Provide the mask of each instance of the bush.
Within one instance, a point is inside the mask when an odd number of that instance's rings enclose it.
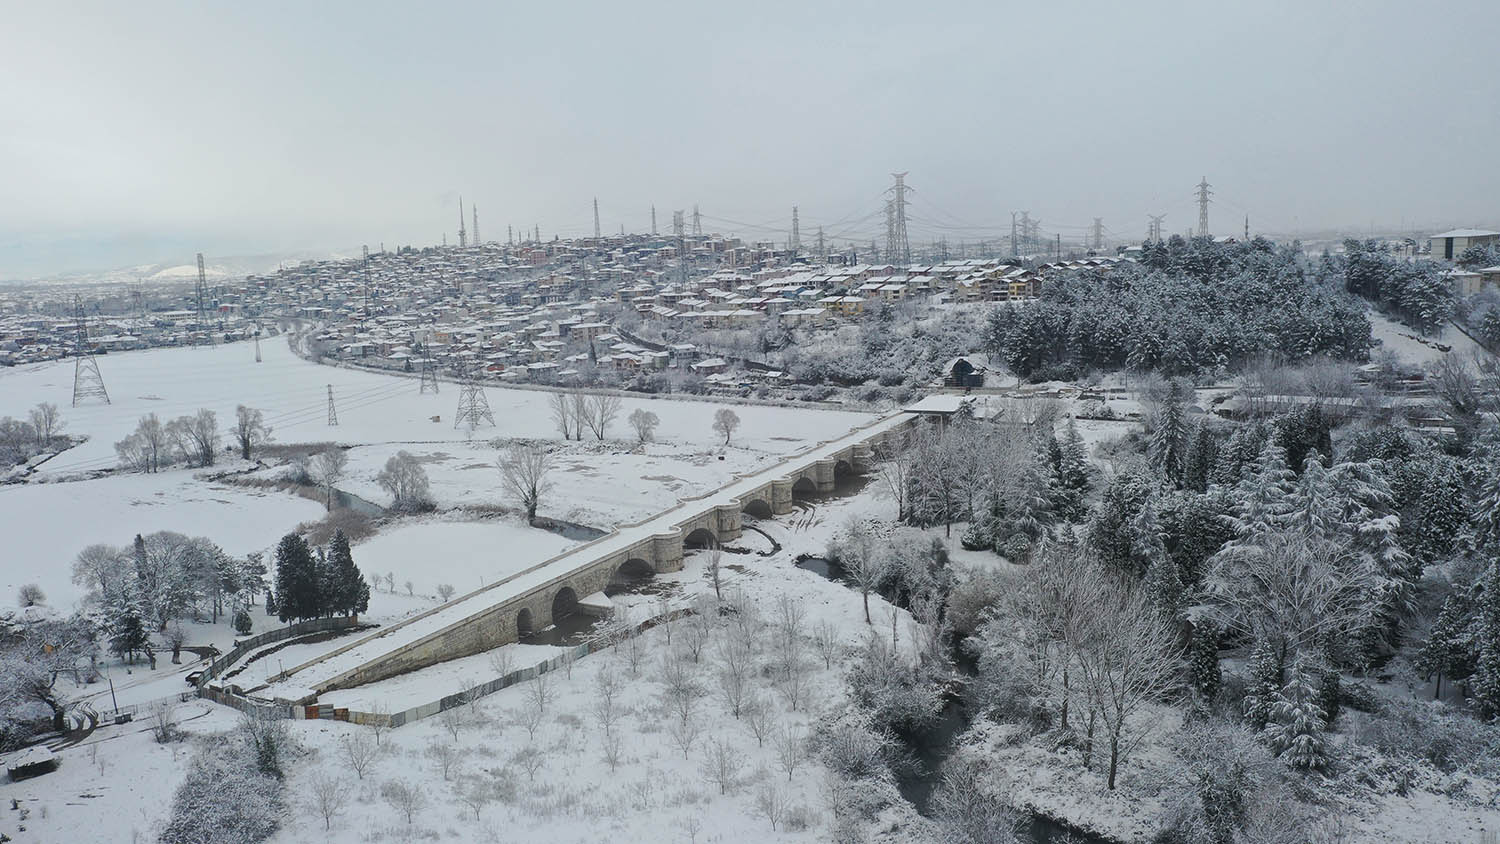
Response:
[[[1448,773],[1471,767],[1478,773],[1492,772],[1498,766],[1496,750],[1500,748],[1500,726],[1481,723],[1468,716],[1446,714],[1439,705],[1407,701],[1389,701],[1379,718],[1367,718],[1358,731],[1358,740],[1393,758],[1428,762],[1439,770]]]
[[[253,757],[243,753],[234,744],[208,739],[199,745],[191,762],[185,779],[175,792],[169,817],[159,839],[162,844],[252,844],[267,839],[275,832],[284,809],[281,780],[259,770]]]
[[[235,614],[233,621],[234,630],[240,635],[248,635],[252,632],[253,624],[250,614],[244,609],[240,609]]]

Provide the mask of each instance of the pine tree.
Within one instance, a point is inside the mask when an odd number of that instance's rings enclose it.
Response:
[[[1500,716],[1500,559],[1491,564],[1481,582],[1473,625],[1474,639],[1478,645],[1476,664],[1471,683],[1472,698],[1485,718]]]
[[[337,610],[335,606],[339,595],[339,586],[333,566],[324,548],[313,548],[314,559],[313,563],[316,587],[314,592],[316,612],[316,617],[332,616]]]
[[[1262,729],[1269,720],[1276,692],[1283,687],[1282,672],[1274,649],[1265,643],[1257,643],[1250,655],[1247,667],[1248,681],[1243,706],[1246,719],[1256,730]]]
[[[298,534],[285,535],[278,545],[276,553],[276,601],[278,618],[284,622],[314,618],[319,614],[318,574],[313,556],[306,542]]]
[[[1088,491],[1090,480],[1087,449],[1074,419],[1070,418],[1065,429],[1064,436],[1060,444],[1059,469],[1058,473],[1061,483],[1065,488],[1082,492]]]
[[[128,656],[133,663],[136,654],[149,644],[148,609],[140,594],[134,577],[127,577],[118,593],[114,596],[106,615],[110,650],[118,656]]]
[[[1207,491],[1218,456],[1218,443],[1208,423],[1200,420],[1194,429],[1191,437],[1188,442],[1183,467],[1182,488],[1201,493]]]
[[[1148,447],[1148,453],[1153,467],[1164,477],[1174,484],[1181,486],[1188,431],[1186,425],[1184,403],[1187,389],[1181,380],[1172,380],[1168,393],[1155,417]]]
[[[1432,626],[1428,638],[1416,656],[1415,667],[1425,677],[1437,677],[1433,697],[1441,697],[1443,680],[1460,681],[1472,676],[1476,666],[1475,642],[1471,633],[1473,629],[1474,603],[1461,591],[1446,598]]]
[[[348,615],[362,613],[368,608],[369,589],[368,584],[353,560],[349,542],[342,530],[337,530],[330,544],[328,556],[333,598],[330,602],[330,612]]]
[[[1193,626],[1190,648],[1189,668],[1192,688],[1203,702],[1210,703],[1216,699],[1222,679],[1219,657],[1220,634],[1217,628],[1210,622],[1200,621]]]
[[[1144,577],[1146,590],[1153,603],[1168,620],[1175,620],[1182,606],[1185,590],[1176,565],[1166,550],[1154,503],[1148,502],[1131,524],[1132,544],[1132,571],[1138,575]]]
[[[1263,450],[1254,467],[1237,488],[1238,505],[1231,521],[1237,535],[1236,543],[1245,544],[1274,529],[1290,510],[1288,498],[1292,492],[1293,473],[1287,468],[1284,450],[1270,442]]]
[[[1090,521],[1086,532],[1088,544],[1094,549],[1105,569],[1123,573],[1133,571],[1134,564],[1133,551],[1134,546],[1132,524],[1152,495],[1154,490],[1150,480],[1137,474],[1126,472],[1115,476],[1105,489]]]
[[[1211,477],[1213,483],[1236,485],[1244,480],[1264,450],[1269,438],[1269,432],[1264,424],[1258,421],[1238,427],[1231,435],[1226,445],[1218,452]]]
[[[1325,714],[1317,702],[1318,693],[1303,665],[1299,663],[1294,666],[1287,683],[1271,695],[1267,724],[1261,733],[1274,752],[1294,767],[1309,770],[1322,768],[1328,761],[1327,748],[1322,732],[1327,725]]]

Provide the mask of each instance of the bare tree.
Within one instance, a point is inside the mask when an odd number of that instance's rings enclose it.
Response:
[[[441,602],[446,603],[451,599],[456,589],[450,584],[438,584],[436,588],[437,593]]]
[[[330,447],[316,454],[310,462],[310,471],[312,476],[325,493],[325,503],[328,511],[332,511],[337,484],[345,477],[348,460],[347,453],[336,447]]]
[[[438,715],[438,720],[440,724],[450,735],[453,741],[457,742],[460,731],[468,724],[468,714],[462,706],[454,706],[449,708],[441,710]]]
[[[38,584],[32,583],[21,585],[17,593],[17,605],[24,608],[45,604],[46,599],[45,594]]]
[[[741,424],[739,416],[732,410],[728,408],[720,408],[715,413],[712,427],[715,432],[724,436],[725,445],[729,444],[733,434]]]
[[[460,762],[461,755],[459,750],[455,745],[434,741],[425,749],[425,754],[435,762],[441,771],[444,781],[448,781]]]
[[[348,803],[349,789],[345,780],[334,778],[320,778],[314,783],[311,795],[311,803],[314,809],[325,820],[325,830],[331,829],[331,819],[341,813]]]
[[[407,592],[409,596],[414,596],[414,585],[413,581],[408,579],[404,583],[403,585]]]
[[[621,760],[622,755],[623,741],[621,736],[607,731],[602,741],[603,759],[609,766],[611,773],[615,772]]]
[[[344,735],[340,740],[340,744],[344,760],[349,768],[355,771],[358,779],[362,780],[364,775],[370,768],[379,752],[378,742],[373,741],[363,731]]]
[[[906,440],[903,436],[898,443],[879,448],[876,453],[878,476],[891,494],[897,506],[897,520],[905,522],[909,514],[907,498],[910,490],[914,471],[915,452],[908,445]]]
[[[692,720],[699,700],[704,694],[704,690],[693,673],[677,655],[666,650],[662,655],[659,679],[663,686],[663,702],[666,708],[677,716],[679,721],[684,722]]]
[[[388,706],[383,702],[378,702],[371,705],[370,711],[371,717],[368,724],[375,738],[377,751],[381,746],[382,736],[391,726]]]
[[[568,393],[568,402],[574,421],[575,439],[581,441],[589,412],[588,399],[586,395],[580,392]]]
[[[514,670],[512,654],[508,648],[502,647],[490,651],[488,659],[490,667],[494,672],[497,678],[503,678],[507,676]]]
[[[790,782],[796,769],[806,759],[806,738],[801,728],[794,724],[787,724],[776,731],[773,741],[778,765],[787,775]]]
[[[427,800],[426,794],[419,786],[399,780],[389,780],[381,786],[381,795],[397,812],[404,816],[408,825],[412,823],[416,814],[425,808]]]
[[[58,406],[49,402],[41,402],[29,412],[29,420],[35,432],[38,445],[44,448],[50,446],[52,442],[58,435],[64,424]]]
[[[544,717],[544,711],[532,706],[522,706],[511,712],[511,721],[517,725],[522,727],[527,731],[529,740],[534,740],[536,731],[540,726]]]
[[[628,415],[628,422],[636,434],[639,443],[654,441],[654,432],[661,422],[658,415],[642,408],[637,408]]]
[[[265,424],[262,411],[238,404],[236,411],[236,420],[232,434],[240,449],[242,459],[247,460],[251,459],[252,449],[270,441],[272,429]]]
[[[673,741],[682,752],[684,759],[688,759],[692,748],[701,733],[701,727],[695,717],[690,717],[685,720],[670,720],[667,726],[667,730]]]
[[[717,672],[718,688],[724,703],[734,717],[739,718],[750,691],[754,668],[752,646],[741,636],[732,634],[721,637],[717,643],[718,668]]]
[[[200,409],[196,414],[177,418],[168,423],[165,430],[168,437],[186,461],[200,467],[214,466],[221,437],[217,425],[215,412],[207,409]]]
[[[582,422],[575,414],[570,394],[559,392],[550,393],[549,404],[553,421],[565,440],[574,439],[574,431],[581,431]]]
[[[814,646],[817,652],[825,661],[825,669],[831,669],[832,662],[838,655],[841,648],[841,641],[836,628],[828,620],[824,619],[814,628],[813,635]]]
[[[1115,789],[1119,761],[1137,737],[1130,734],[1130,718],[1147,702],[1161,698],[1178,677],[1180,652],[1175,630],[1156,608],[1144,590],[1134,584],[1116,584],[1107,590],[1089,618],[1087,631],[1078,650],[1078,662],[1108,740],[1110,751],[1107,786],[1111,790]]]
[[[526,695],[528,704],[539,712],[545,712],[549,702],[552,700],[554,692],[550,672],[539,672],[527,686]]]
[[[722,571],[723,552],[722,547],[715,541],[708,552],[706,568],[706,573],[714,589],[716,599],[722,602],[722,586],[723,582]]]
[[[512,761],[526,771],[529,781],[534,781],[536,773],[541,770],[546,761],[545,754],[533,744],[529,744],[513,754]]]
[[[623,684],[610,663],[605,663],[595,675],[595,695],[592,706],[594,714],[603,728],[606,736],[612,735],[614,726],[621,713],[618,700]]]
[[[774,707],[763,695],[754,693],[742,707],[743,721],[755,737],[759,746],[763,746],[765,738],[769,736],[773,727]]]
[[[685,619],[680,636],[684,648],[695,663],[699,661],[713,631],[714,625],[713,619],[717,616],[717,608],[700,605],[694,607],[694,612]]]
[[[552,484],[548,477],[554,465],[552,455],[541,446],[518,443],[511,446],[504,457],[498,463],[506,491],[521,503],[529,523],[534,523],[541,498],[550,491]]]
[[[495,800],[496,790],[488,781],[476,777],[463,779],[453,787],[454,796],[472,812],[477,823],[480,819],[482,809]]]
[[[877,589],[887,575],[888,557],[877,548],[875,538],[867,525],[856,517],[851,516],[845,527],[842,535],[833,549],[836,560],[845,571],[861,594],[867,625],[872,623],[869,607],[869,594]]]
[[[618,396],[602,393],[596,393],[588,395],[586,413],[584,419],[586,425],[599,441],[603,441],[607,435],[608,429],[617,417],[621,406],[621,401]]]
[[[170,464],[170,448],[171,438],[167,435],[166,427],[155,414],[151,413],[142,417],[134,431],[124,439],[116,443],[114,447],[121,460],[136,471],[151,473],[160,471],[161,467]]]
[[[773,832],[777,831],[784,821],[786,810],[786,795],[781,789],[772,783],[766,782],[761,785],[756,797],[756,807],[772,826]]]
[[[719,787],[721,795],[731,794],[738,787],[743,760],[739,750],[723,739],[715,739],[709,743],[706,755],[701,766],[701,771],[705,779]]]

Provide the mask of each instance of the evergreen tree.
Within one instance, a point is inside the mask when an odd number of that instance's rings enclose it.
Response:
[[[1159,516],[1167,545],[1185,587],[1192,589],[1198,586],[1206,569],[1207,561],[1236,535],[1229,518],[1234,512],[1233,504],[1227,491],[1217,488],[1214,492],[1202,494],[1182,493],[1164,500]]]
[[[1327,725],[1325,714],[1317,702],[1318,693],[1303,665],[1299,663],[1294,666],[1287,683],[1271,696],[1267,723],[1261,733],[1274,752],[1294,767],[1307,770],[1322,768],[1328,761],[1327,747],[1322,732]]]
[[[1248,681],[1243,706],[1246,719],[1255,729],[1259,730],[1265,727],[1271,715],[1275,694],[1283,687],[1282,670],[1277,658],[1275,650],[1266,643],[1257,643],[1250,655],[1247,667]]]
[[[148,608],[141,596],[134,577],[127,577],[106,612],[106,620],[110,650],[118,656],[129,656],[130,662],[134,662],[136,653],[145,649],[149,643]]]
[[[1332,454],[1331,422],[1318,404],[1309,404],[1280,415],[1272,421],[1273,438],[1284,451],[1286,464],[1293,467],[1302,467],[1309,453],[1315,451],[1325,454]]]
[[[1207,422],[1200,420],[1194,428],[1187,445],[1183,463],[1182,488],[1201,493],[1207,491],[1218,457],[1218,442]]]
[[[1132,524],[1132,571],[1145,579],[1145,587],[1153,603],[1168,620],[1175,620],[1185,598],[1185,590],[1175,563],[1168,554],[1163,539],[1154,504],[1148,501]]]
[[[1060,444],[1060,453],[1058,473],[1060,482],[1065,488],[1083,493],[1087,491],[1090,481],[1087,449],[1076,425],[1076,420],[1070,418],[1065,429],[1064,436]]]
[[[330,603],[330,612],[349,615],[362,613],[368,609],[369,587],[364,577],[354,562],[349,542],[342,530],[337,530],[330,544],[328,557],[334,596]]]
[[[1471,676],[1475,671],[1477,644],[1472,637],[1474,604],[1465,593],[1459,592],[1446,598],[1425,642],[1415,658],[1415,667],[1425,677],[1437,677],[1433,696],[1441,696],[1443,680],[1461,681]]]
[[[1148,453],[1152,466],[1172,484],[1181,486],[1188,435],[1184,405],[1187,398],[1188,388],[1182,380],[1175,379],[1169,383],[1168,393],[1155,416],[1148,446]]]
[[[335,604],[338,600],[339,586],[333,566],[325,549],[320,547],[313,549],[316,580],[315,596],[316,617],[332,616],[337,610]]]
[[[1474,674],[1471,679],[1471,695],[1485,718],[1500,716],[1500,559],[1491,564],[1481,582],[1477,599],[1473,636],[1478,645]]]
[[[1249,543],[1262,534],[1273,531],[1290,509],[1288,499],[1293,489],[1291,481],[1294,476],[1287,468],[1285,451],[1276,443],[1268,443],[1257,460],[1252,470],[1237,488],[1238,501],[1235,514],[1230,520],[1237,534],[1236,543]]]
[[[1334,724],[1341,710],[1342,679],[1338,670],[1331,667],[1324,667],[1318,674],[1318,681],[1316,702],[1325,716],[1326,724],[1330,727]]]
[[[275,593],[278,618],[284,622],[316,618],[319,613],[319,581],[315,560],[306,542],[298,534],[285,535],[278,545],[276,553],[276,582]]]
[[[1194,625],[1190,645],[1189,666],[1191,686],[1203,702],[1210,703],[1216,699],[1222,680],[1219,656],[1220,633],[1211,622],[1201,621]]]
[[[1100,561],[1108,569],[1123,573],[1135,570],[1133,523],[1153,494],[1154,486],[1148,478],[1131,472],[1124,472],[1115,476],[1105,489],[1089,523],[1086,534],[1088,543],[1096,552]]]
[[[1263,423],[1257,421],[1238,427],[1231,435],[1227,443],[1217,454],[1211,478],[1211,482],[1229,485],[1237,485],[1247,477],[1264,451],[1269,438],[1269,432]]]

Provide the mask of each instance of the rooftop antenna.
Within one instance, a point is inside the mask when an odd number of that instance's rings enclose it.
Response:
[[[96,359],[88,348],[86,322],[80,296],[75,296],[75,316],[77,323],[77,337],[75,351],[75,374],[72,404],[75,408],[82,400],[97,397],[102,398],[107,405],[110,401]]]

